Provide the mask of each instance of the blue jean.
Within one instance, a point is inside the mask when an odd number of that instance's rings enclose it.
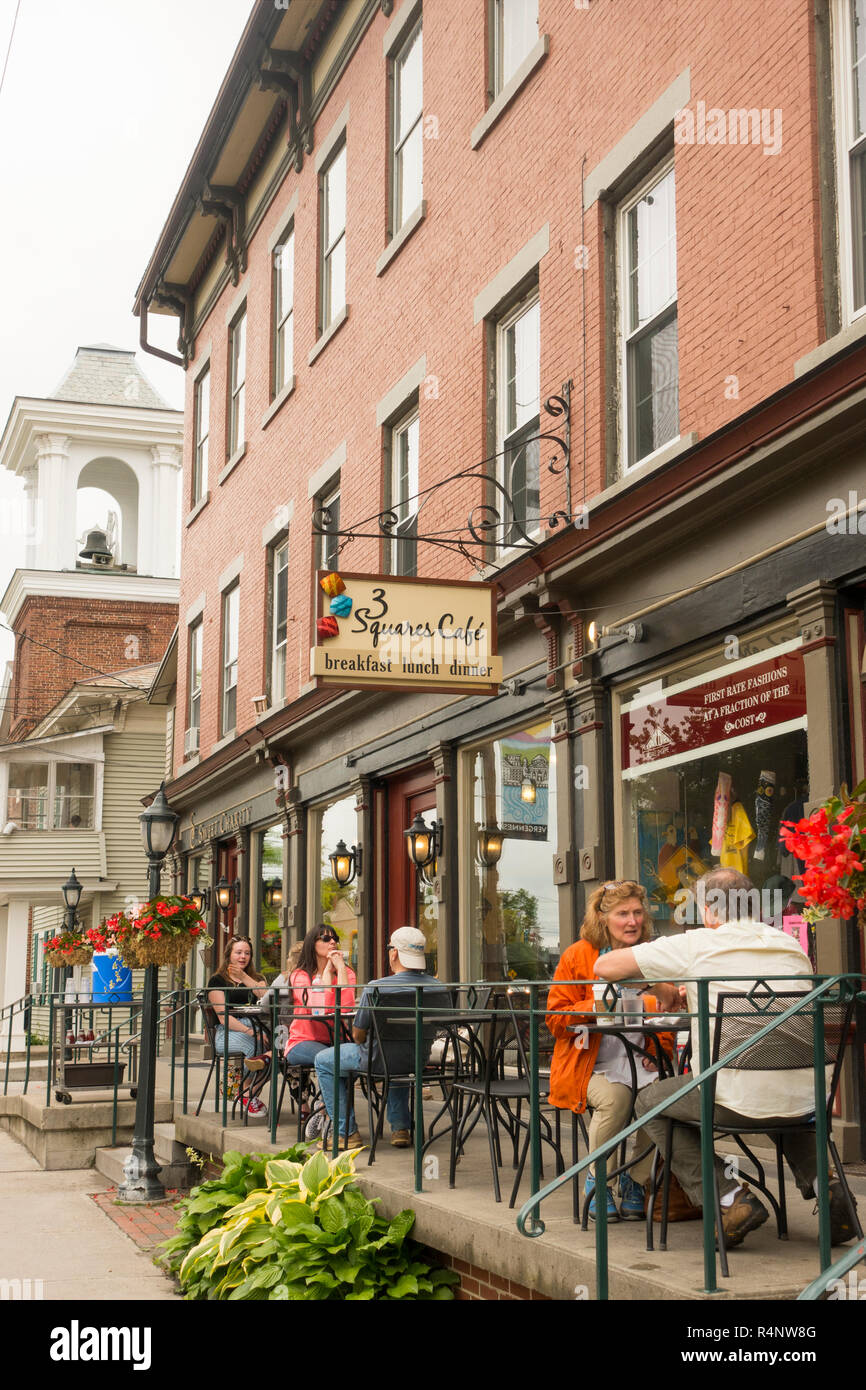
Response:
[[[246,1057],[253,1057],[256,1053],[256,1036],[234,1029],[230,1029],[227,1048],[229,1058],[234,1054],[241,1054]],[[224,1058],[226,1045],[224,1027],[219,1026],[215,1029],[214,1038],[215,1053],[220,1059]]]
[[[324,1048],[316,1057],[316,1067],[321,1092],[329,1118],[333,1119],[336,1100],[333,1048]],[[387,1118],[393,1130],[408,1130],[410,1126],[409,1089],[406,1085],[390,1085],[387,1103]],[[366,1071],[366,1063],[362,1061],[361,1046],[353,1043],[343,1043],[340,1048],[340,1074]],[[348,1085],[343,1081],[340,1085],[340,1119],[339,1132],[342,1137],[355,1132],[357,1126],[353,1109],[346,1115]]]
[[[301,1040],[291,1046],[285,1056],[286,1062],[290,1065],[314,1065],[318,1054],[327,1048],[327,1044],[313,1040]]]

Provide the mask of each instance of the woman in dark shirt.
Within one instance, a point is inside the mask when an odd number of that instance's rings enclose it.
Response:
[[[217,1018],[214,1043],[218,1055],[224,1056],[226,1048],[226,1021],[229,1032],[227,1048],[229,1056],[240,1053],[246,1058],[245,1068],[248,1073],[265,1069],[270,1052],[256,1057],[255,1031],[248,1020],[231,1014],[226,1008],[255,1005],[266,991],[268,984],[252,963],[252,947],[248,938],[234,937],[229,938],[217,971],[208,982],[208,1000]],[[247,1099],[249,1114],[254,1116],[266,1114],[266,1106],[253,1092]]]

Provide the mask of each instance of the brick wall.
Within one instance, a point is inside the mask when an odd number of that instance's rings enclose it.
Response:
[[[460,1283],[455,1292],[456,1299],[463,1301],[550,1301],[548,1296],[490,1271],[457,1258],[440,1252],[429,1252],[445,1267],[456,1270],[460,1276]]]
[[[161,661],[177,620],[177,608],[173,604],[48,597],[28,597],[15,620],[16,648],[11,690],[12,714],[9,739],[22,740],[77,681],[87,680],[101,672],[113,672]]]
[[[484,328],[473,323],[473,299],[546,222],[551,248],[540,264],[542,398],[574,381],[572,433],[576,502],[605,486],[605,417],[617,385],[605,377],[605,241],[600,203],[592,205],[581,223],[582,181],[684,69],[690,68],[691,106],[781,110],[783,147],[775,156],[756,146],[681,144],[674,148],[676,180],[680,431],[709,435],[791,381],[794,362],[824,337],[819,221],[813,7],[796,0],[767,5],[741,0],[713,7],[700,0],[669,6],[594,0],[585,10],[562,0],[539,0],[539,28],[550,35],[549,55],[476,151],[468,139],[486,104],[481,1],[441,0],[424,8],[424,112],[438,121],[438,134],[424,141],[425,220],[380,277],[374,265],[386,242],[387,81],[381,41],[387,20],[376,16],[315,126],[318,147],[348,102],[347,321],[311,366],[306,359],[317,337],[317,177],[312,157],[288,176],[249,248],[246,453],[222,485],[217,480],[226,458],[227,311],[240,291],[229,284],[198,336],[198,355],[187,375],[184,495],[190,497],[193,382],[207,346],[211,345],[210,500],[184,533],[181,612],[205,592],[201,756],[219,739],[220,571],[242,551],[238,729],[254,724],[253,699],[264,687],[266,660],[266,559],[260,532],[280,505],[294,502],[290,558],[293,587],[286,692],[291,702],[308,681],[313,545],[307,479],[345,438],[347,445],[341,500],[343,526],[374,515],[383,505],[383,440],[374,405],[424,353],[429,377],[420,394],[421,487],[481,460],[487,453]],[[269,404],[270,264],[267,242],[295,192],[295,390],[264,429],[261,419]],[[425,528],[434,532],[481,501],[477,485],[464,482],[423,512]],[[468,578],[472,570],[460,557],[420,546],[420,574]],[[381,542],[359,539],[343,550],[343,568],[375,571],[383,567]],[[187,652],[183,633],[179,651],[178,707],[185,709]],[[561,482],[545,476],[543,504],[562,505]],[[177,720],[175,769],[182,763],[183,720]],[[587,246],[587,270],[576,269],[576,249]]]

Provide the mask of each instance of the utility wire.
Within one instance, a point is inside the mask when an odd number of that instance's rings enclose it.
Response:
[[[7,70],[21,5],[21,0],[17,0],[16,8],[2,72],[0,76],[0,93],[1,95],[5,79]]]
[[[61,659],[73,662],[83,669],[103,677],[110,677],[122,685],[132,689],[140,690],[142,687],[126,681],[115,672],[108,672],[87,663],[58,649],[39,641],[28,634],[21,634],[4,622],[0,622],[0,627],[14,635],[20,644],[29,641],[35,646],[59,656]],[[157,665],[157,662],[141,662],[140,665]]]

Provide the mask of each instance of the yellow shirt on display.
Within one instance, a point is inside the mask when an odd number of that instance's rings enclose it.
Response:
[[[721,866],[734,869],[744,874],[748,874],[748,846],[756,837],[756,833],[749,820],[742,803],[736,801],[731,808],[729,821],[725,830],[723,849],[720,858]]]

